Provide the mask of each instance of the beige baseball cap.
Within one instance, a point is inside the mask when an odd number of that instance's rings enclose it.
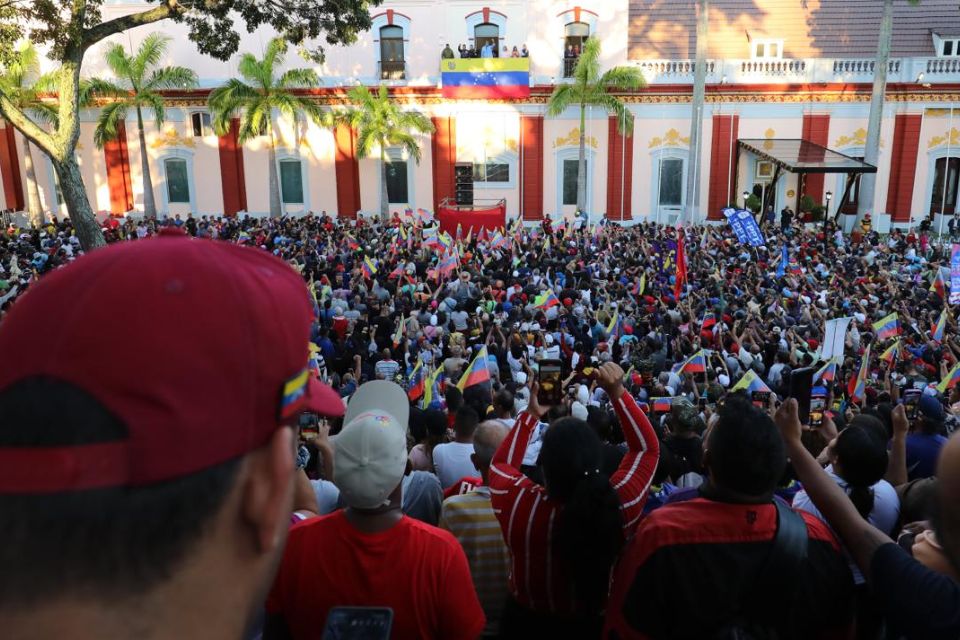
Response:
[[[409,402],[406,394],[398,384],[378,379],[361,385],[351,398],[347,406],[344,429],[334,438],[334,482],[340,490],[344,502],[349,506],[360,509],[374,509],[389,503],[388,497],[402,480],[407,464],[406,434],[409,415]]]

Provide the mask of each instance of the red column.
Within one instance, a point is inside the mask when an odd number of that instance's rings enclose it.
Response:
[[[234,216],[239,211],[247,211],[247,205],[243,152],[243,148],[238,141],[239,119],[234,117],[231,121],[231,129],[224,135],[218,137],[218,141],[224,212],[225,216]]]
[[[119,216],[133,209],[133,195],[131,183],[129,159],[127,145],[127,138],[124,121],[119,121],[116,138],[107,141],[104,147],[104,153],[107,171],[107,179],[110,196],[110,213]]]
[[[608,121],[608,155],[607,178],[607,195],[606,216],[611,220],[616,220],[620,221],[631,218],[632,204],[632,168],[634,139],[632,134],[627,136],[621,134],[618,128],[618,116],[609,116]]]
[[[442,199],[455,197],[456,132],[456,121],[454,117],[433,117],[432,122],[435,129],[431,139],[433,191],[433,210],[438,212]]]
[[[722,220],[722,209],[728,205],[737,202],[734,190],[735,177],[731,173],[737,169],[732,166],[735,158],[739,124],[739,115],[713,115],[707,219],[712,220]]]
[[[922,118],[922,114],[900,114],[895,117],[894,136],[891,157],[891,167],[886,207],[886,211],[890,214],[893,222],[909,222],[911,218],[912,201],[915,182]]]
[[[829,128],[830,118],[829,114],[804,114],[803,118],[802,139],[827,147],[829,142]],[[824,190],[824,174],[806,174],[804,181],[804,193],[811,196],[816,203],[822,203]]]
[[[544,117],[539,115],[533,116],[521,116],[520,120],[521,172],[520,180],[521,190],[521,212],[523,220],[539,220],[543,218],[543,163],[544,159],[543,140]]]
[[[335,130],[335,141],[336,145],[335,168],[337,196],[338,217],[351,219],[355,219],[360,207],[359,167],[356,155],[355,132],[352,128],[340,125]]]
[[[14,128],[10,123],[6,123],[3,135],[0,135],[0,172],[2,176],[5,199],[5,208],[20,211],[25,209],[24,193]]]

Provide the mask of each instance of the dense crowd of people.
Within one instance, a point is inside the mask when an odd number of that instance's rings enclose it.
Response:
[[[0,625],[16,634],[43,613],[49,631],[78,620],[120,636],[149,625],[221,624],[207,636],[261,633],[265,638],[340,637],[359,626],[394,638],[557,637],[652,638],[960,638],[960,436],[951,437],[960,417],[960,348],[949,302],[950,249],[923,229],[882,235],[865,226],[853,234],[764,217],[765,246],[746,246],[726,226],[588,225],[581,219],[442,231],[427,211],[407,212],[383,221],[342,222],[326,214],[274,219],[178,216],[161,222],[113,218],[103,229],[110,246],[83,257],[68,220],[36,229],[9,229],[0,239],[0,416],[0,567]],[[815,422],[804,415],[809,397],[793,397],[798,373],[811,370],[825,407]],[[561,365],[561,399],[546,403],[541,362]],[[826,323],[851,317],[838,349],[827,340]],[[102,601],[104,609],[77,619],[82,601]],[[43,543],[78,529],[68,544]],[[138,602],[111,602],[129,592]]]

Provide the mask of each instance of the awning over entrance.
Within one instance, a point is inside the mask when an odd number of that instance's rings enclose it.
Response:
[[[841,212],[850,197],[851,188],[861,174],[877,172],[877,167],[823,146],[803,139],[739,139],[737,147],[737,166],[739,166],[739,154],[744,151],[773,164],[775,168],[770,187],[775,187],[783,172],[799,174],[800,185],[804,184],[804,176],[808,174],[847,174],[845,191],[836,206],[835,212]],[[765,192],[760,211],[766,211],[774,196],[775,188],[769,188]],[[797,189],[797,210],[799,210],[803,187]]]
[[[877,167],[814,143],[800,139],[739,139],[738,145],[763,159],[771,162],[784,171],[795,173],[877,173]]]

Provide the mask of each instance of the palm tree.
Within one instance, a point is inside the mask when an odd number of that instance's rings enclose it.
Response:
[[[366,87],[355,87],[348,92],[349,99],[355,106],[345,112],[334,115],[333,122],[348,125],[357,131],[357,158],[362,159],[370,156],[375,152],[379,153],[381,163],[380,198],[380,216],[385,222],[389,215],[389,200],[387,188],[387,148],[400,147],[419,164],[422,156],[421,145],[415,134],[425,134],[434,132],[434,127],[429,118],[419,112],[402,110],[398,104],[390,100],[386,86],[381,85],[375,95]]]
[[[269,199],[270,215],[278,218],[281,214],[281,201],[274,131],[273,114],[275,110],[282,116],[295,122],[298,111],[304,111],[314,122],[321,123],[323,116],[320,107],[308,98],[297,94],[292,90],[319,85],[320,81],[315,71],[305,68],[290,69],[277,76],[279,69],[283,64],[287,47],[286,41],[277,37],[269,42],[262,59],[258,59],[251,53],[242,54],[237,67],[241,77],[229,79],[225,85],[212,91],[207,101],[214,116],[213,127],[220,136],[230,131],[232,118],[239,116],[241,120],[237,139],[241,143],[261,135],[269,136]]]
[[[40,76],[39,56],[33,44],[28,41],[17,47],[14,58],[3,70],[0,76],[0,91],[9,98],[16,107],[26,113],[37,123],[52,123],[56,117],[56,107],[51,103],[44,103],[40,96],[51,84],[48,78]],[[43,223],[43,213],[32,153],[32,146],[27,137],[23,135],[23,150],[27,187],[27,209],[30,224],[36,228]]]
[[[134,54],[129,54],[120,43],[112,45],[105,54],[105,61],[115,77],[115,82],[94,77],[89,81],[94,95],[113,99],[101,111],[94,134],[94,142],[100,148],[117,137],[119,124],[124,121],[130,108],[136,110],[143,180],[144,202],[144,215],[149,218],[156,218],[156,208],[152,181],[149,167],[142,112],[144,107],[153,110],[155,122],[158,128],[164,123],[165,110],[160,90],[196,88],[198,82],[196,73],[190,69],[178,66],[156,67],[165,54],[170,38],[158,33],[152,33],[144,39]]]
[[[586,139],[585,132],[586,106],[591,105],[599,106],[617,115],[618,129],[621,134],[631,134],[633,126],[633,121],[624,103],[609,90],[635,90],[644,86],[645,82],[641,72],[637,69],[625,67],[614,67],[601,74],[599,60],[601,45],[599,38],[591,37],[586,40],[574,70],[572,83],[559,85],[554,90],[548,101],[548,115],[556,117],[572,106],[579,106],[580,113],[578,173],[577,182],[577,211],[586,211]]]
[[[867,138],[864,153],[864,162],[876,166],[879,158],[880,134],[889,60],[891,48],[893,23],[893,0],[884,0],[883,11],[878,40],[878,49],[868,122]],[[872,212],[874,208],[876,174],[862,174],[858,195],[857,219],[862,218],[865,213]],[[911,5],[918,5],[920,0],[908,0]]]

